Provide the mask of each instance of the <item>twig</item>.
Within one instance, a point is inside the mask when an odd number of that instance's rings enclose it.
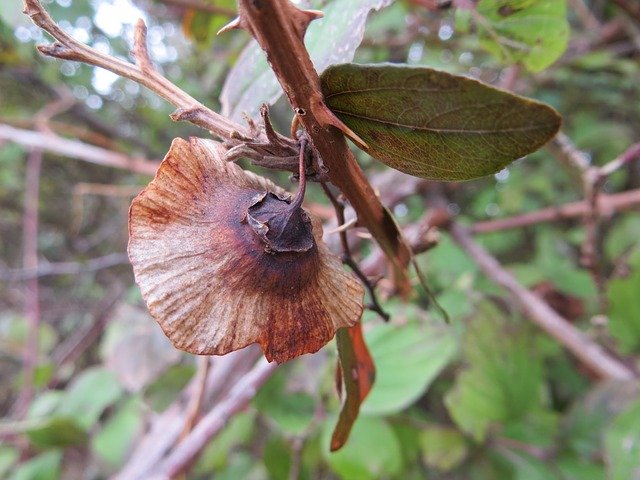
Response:
[[[327,168],[330,181],[345,195],[356,212],[359,220],[373,235],[391,262],[396,286],[403,295],[408,295],[410,288],[407,269],[411,256],[411,252],[394,220],[379,200],[347,145],[343,134],[354,135],[324,104],[319,79],[303,42],[303,37],[309,22],[318,17],[318,12],[300,10],[287,0],[262,0],[258,2],[239,0],[240,21],[235,24],[248,30],[265,52],[272,68],[300,121]]]
[[[76,330],[61,343],[56,348],[51,356],[57,367],[67,364],[72,364],[89,348],[93,345],[104,329],[108,322],[114,309],[119,303],[126,290],[122,285],[116,284],[112,290],[96,307],[91,317],[93,317],[93,323],[85,327]],[[54,378],[48,387],[54,387],[58,379]],[[54,370],[58,372],[59,368]]]
[[[637,21],[640,22],[640,3],[637,2],[637,0],[613,0],[613,2],[617,4],[620,8],[627,12],[628,15],[632,17]]]
[[[82,262],[61,262],[45,264],[40,263],[37,267],[16,270],[0,271],[0,281],[14,281],[27,280],[49,276],[60,275],[76,275],[84,273],[93,272],[115,266],[129,264],[128,256],[123,253],[113,253],[107,255],[95,258]]]
[[[467,253],[490,279],[507,290],[526,315],[536,324],[554,338],[586,366],[600,377],[604,379],[630,380],[636,378],[634,371],[606,352],[601,346],[594,342],[559,315],[538,297],[519,283],[514,276],[507,272],[493,256],[482,247],[474,241],[469,231],[453,221],[448,229],[452,237]]]
[[[15,405],[14,416],[23,419],[31,403],[34,393],[34,378],[39,349],[38,342],[40,320],[39,291],[39,283],[37,278],[31,278],[24,284],[25,298],[24,310],[27,327],[27,336],[23,351],[23,385]],[[38,211],[40,176],[42,161],[42,151],[34,149],[28,155],[27,160],[25,184],[25,196],[23,222],[23,265],[25,269],[38,269]]]
[[[212,14],[223,15],[231,18],[235,17],[237,13],[233,10],[208,3],[204,1],[196,0],[160,0],[164,4],[177,6]]]
[[[195,424],[200,413],[205,392],[206,387],[206,383],[210,368],[210,357],[206,356],[198,357],[198,368],[195,380],[196,384],[196,388],[191,397],[187,407],[185,424],[179,438],[182,440],[191,432]]]
[[[630,163],[635,160],[640,158],[640,142],[634,144],[630,147],[624,152],[615,159],[611,161],[599,168],[599,176],[605,177],[610,175],[619,169]]]
[[[575,177],[581,180],[584,173],[590,166],[591,163],[589,158],[585,153],[578,149],[567,135],[560,131],[547,146],[550,152],[560,161],[562,165],[567,167]]]
[[[584,213],[583,220],[585,228],[585,238],[581,247],[581,264],[589,270],[599,293],[599,300],[600,308],[604,309],[606,305],[606,300],[604,280],[601,274],[599,266],[598,244],[599,238],[599,224],[601,213],[598,200],[601,194],[601,188],[607,176],[630,162],[640,155],[640,143],[636,143],[615,159],[602,167],[592,166],[587,156],[577,148],[565,134],[559,133],[551,144],[551,150],[559,160],[568,164],[573,171],[579,173],[587,207]]]
[[[342,259],[343,263],[349,266],[365,287],[371,300],[371,304],[366,307],[377,313],[385,322],[389,321],[390,317],[384,310],[380,304],[377,297],[374,286],[367,276],[362,271],[352,255],[347,236],[347,232],[343,229],[341,231],[340,227],[345,225],[344,204],[335,196],[326,183],[321,182],[322,189],[334,207],[338,226],[338,231],[343,252]]]
[[[194,391],[197,387],[197,381],[194,377],[183,390],[176,401],[168,408],[160,414],[153,416],[150,429],[136,444],[135,448],[124,467],[114,478],[118,480],[147,480],[151,479],[151,473],[163,459],[170,452],[177,441],[185,423],[186,416],[184,404],[192,397]],[[260,354],[259,348],[250,347],[221,357],[210,358],[212,364],[210,373],[207,380],[202,406],[203,411],[209,409],[214,401],[225,395],[229,386],[233,384],[238,378],[242,378],[255,363]]]
[[[570,0],[569,2],[572,8],[576,15],[580,20],[584,27],[584,29],[592,35],[598,35],[600,30],[602,26],[598,20],[593,14],[589,8],[584,2],[584,0]]]
[[[74,39],[56,24],[38,0],[24,0],[24,13],[30,16],[33,22],[52,36],[57,41],[50,45],[44,45],[38,46],[38,50],[45,55],[57,58],[82,62],[106,69],[118,75],[132,80],[146,87],[180,109],[189,110],[196,110],[200,112],[200,123],[192,122],[197,125],[203,127],[223,139],[233,138],[234,131],[249,135],[245,128],[209,109],[172,83],[153,68],[145,41],[146,37],[146,26],[140,18],[135,27],[133,53],[136,60],[136,65],[96,50]]]
[[[157,169],[158,164],[143,159],[130,157],[124,154],[77,141],[64,138],[52,133],[47,134],[28,130],[18,129],[8,125],[0,124],[0,140],[8,140],[27,147],[40,148],[45,151],[104,166],[124,169],[134,172],[149,175],[153,175]]]
[[[590,207],[588,201],[578,201],[554,207],[544,208],[533,212],[501,219],[478,222],[471,226],[469,231],[474,234],[480,234],[525,227],[541,223],[584,217]],[[597,207],[602,216],[609,216],[617,212],[638,208],[640,204],[640,189],[614,194],[599,194]]]
[[[265,359],[261,358],[250,372],[238,380],[226,396],[199,422],[191,433],[179,444],[173,449],[166,459],[165,458],[149,477],[155,479],[169,479],[184,471],[194,460],[210,440],[221,431],[231,418],[245,408],[263,384],[277,370],[277,363],[268,363]]]

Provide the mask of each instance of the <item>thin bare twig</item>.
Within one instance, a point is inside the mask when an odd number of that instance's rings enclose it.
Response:
[[[129,260],[127,255],[123,253],[112,253],[107,255],[95,258],[82,262],[67,262],[45,263],[40,262],[36,268],[27,268],[16,270],[0,271],[0,281],[19,281],[58,275],[76,275],[84,273],[93,272],[120,265],[128,264]]]
[[[569,2],[572,8],[576,15],[580,20],[584,27],[584,29],[592,35],[598,35],[600,30],[602,26],[598,19],[594,16],[590,9],[584,2],[584,0],[570,0]]]
[[[162,3],[195,10],[207,13],[222,15],[232,18],[238,14],[233,10],[199,0],[161,0]]]
[[[590,159],[574,145],[570,138],[563,133],[559,133],[549,146],[552,153],[563,163],[569,166],[570,170],[579,176],[586,203],[588,207],[584,212],[583,219],[585,230],[585,238],[581,247],[581,264],[589,270],[599,293],[599,301],[601,309],[605,309],[606,299],[604,281],[600,271],[598,250],[599,232],[599,225],[601,214],[599,198],[601,194],[601,188],[607,176],[629,163],[640,155],[640,143],[636,143],[614,160],[601,167],[591,165]]]
[[[627,165],[633,161],[640,158],[640,141],[631,146],[620,155],[611,161],[599,168],[599,176],[605,177],[610,175],[621,168]]]
[[[485,275],[508,291],[527,317],[554,338],[586,366],[600,377],[606,379],[630,380],[636,378],[636,373],[617,359],[613,357],[597,344],[559,315],[540,298],[520,284],[513,275],[506,271],[490,253],[474,241],[469,231],[453,221],[448,229],[452,237],[478,265]]]
[[[198,110],[200,122],[194,124],[206,128],[212,133],[224,139],[231,139],[236,131],[248,136],[249,132],[243,127],[209,109],[175,85],[153,68],[146,44],[146,26],[141,18],[135,27],[133,53],[136,60],[135,65],[94,49],[76,40],[57,25],[38,0],[24,0],[24,13],[30,16],[33,22],[52,36],[57,41],[50,45],[44,45],[38,46],[38,50],[45,55],[57,58],[81,62],[103,68],[123,77],[130,79],[146,87],[181,110]]]
[[[31,278],[24,284],[25,300],[24,310],[27,327],[27,337],[23,351],[23,385],[15,405],[14,414],[16,418],[23,418],[26,414],[34,395],[34,378],[38,357],[38,341],[40,320],[39,291],[39,283],[37,278]],[[33,149],[28,155],[27,160],[25,184],[25,196],[23,222],[23,268],[28,269],[38,269],[38,211],[40,176],[42,161],[42,151]]]
[[[149,430],[136,444],[135,448],[126,464],[114,478],[118,480],[148,480],[152,478],[151,473],[172,449],[177,442],[186,420],[186,409],[185,405],[192,396],[198,385],[197,379],[193,378],[171,406],[161,413],[153,416]],[[202,406],[203,411],[211,408],[214,402],[228,394],[229,387],[235,383],[238,378],[242,378],[252,367],[261,355],[259,348],[250,347],[221,357],[210,358],[212,365],[207,379]]]
[[[122,285],[116,284],[111,291],[96,307],[91,315],[93,322],[76,330],[70,335],[60,344],[56,347],[51,356],[57,367],[67,364],[72,364],[85,352],[92,346],[103,331],[109,320],[114,309],[119,303],[126,290]],[[59,378],[55,378],[50,382],[49,387],[55,386]],[[58,372],[59,368],[54,369]]]
[[[191,397],[187,407],[185,424],[179,438],[182,440],[192,431],[200,413],[206,388],[206,383],[211,364],[210,357],[206,356],[198,357],[198,367],[195,380],[196,382],[196,388]]]
[[[212,438],[219,433],[233,416],[245,408],[256,394],[258,390],[277,369],[277,364],[268,362],[262,357],[250,372],[238,380],[225,397],[198,423],[194,429],[181,443],[177,445],[148,478],[159,479],[169,479],[179,474],[189,467],[201,451]]]
[[[530,213],[499,219],[477,222],[470,227],[470,232],[474,234],[480,234],[525,227],[541,223],[584,217],[591,205],[585,200],[552,207],[544,208]],[[610,216],[617,212],[638,208],[640,204],[640,189],[613,194],[601,194],[598,198],[598,209],[603,217]]]
[[[70,140],[52,133],[42,133],[29,130],[18,129],[8,125],[0,124],[0,140],[7,140],[30,148],[41,148],[42,150],[72,158],[85,161],[99,165],[124,169],[134,172],[153,176],[159,164],[140,158],[133,158],[119,152],[109,150],[74,140]]]

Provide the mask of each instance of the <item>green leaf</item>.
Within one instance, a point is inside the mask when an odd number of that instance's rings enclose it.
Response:
[[[195,368],[193,364],[179,364],[171,367],[158,378],[150,385],[145,389],[145,399],[154,411],[161,411],[168,407],[173,402],[195,373]]]
[[[605,474],[604,467],[598,459],[594,459],[590,461],[574,456],[565,455],[555,459],[555,464],[561,475],[561,480],[582,480],[586,479],[593,480],[605,480]]]
[[[521,451],[515,450],[504,449],[499,453],[508,461],[514,472],[513,480],[561,480],[552,467],[549,466],[548,463],[538,459]]]
[[[631,271],[627,277],[611,280],[608,287],[610,331],[619,343],[622,351],[628,353],[640,351],[640,302],[637,297],[640,290],[640,249],[637,249],[630,259],[629,264]]]
[[[245,443],[249,443],[253,437],[256,426],[256,414],[253,410],[243,412],[233,417],[222,431],[207,445],[198,459],[192,471],[195,476],[199,478],[209,475],[215,472],[219,472],[229,464],[232,452]]]
[[[323,435],[323,444],[327,446],[323,451],[328,462],[333,471],[337,473],[342,479],[356,479],[363,480],[383,478],[399,474],[402,467],[402,454],[400,450],[400,444],[392,428],[380,418],[363,416],[355,424],[351,432],[350,439],[342,449],[336,452],[330,453],[328,447],[330,442],[332,422],[327,422]]]
[[[331,64],[351,61],[358,46],[362,40],[366,20],[370,10],[378,10],[390,4],[391,0],[351,0],[347,2],[340,0],[322,2],[318,0],[312,3],[311,8],[321,8],[324,14],[323,18],[314,21],[310,24],[305,37],[305,44],[317,72],[321,72]],[[250,117],[256,117],[261,104],[266,102],[272,104],[276,102],[283,92],[273,72],[267,63],[264,53],[254,40],[243,52],[226,79],[220,98],[223,109],[222,114],[238,121],[243,121],[243,111]]]
[[[625,411],[617,416],[606,432],[605,437],[605,458],[609,474],[608,480],[640,480],[640,401],[636,401]]]
[[[101,430],[92,438],[91,446],[93,451],[105,462],[113,468],[120,466],[130,453],[136,438],[136,434],[141,430],[143,419],[143,406],[138,398],[133,397],[128,399],[120,404],[117,409],[108,419]]]
[[[368,145],[367,153],[391,167],[415,176],[439,180],[467,180],[495,173],[516,159],[534,151],[553,137],[560,127],[561,119],[557,112],[547,105],[494,88],[475,80],[427,68],[388,64],[374,65],[343,64],[330,67],[321,76],[322,89],[327,106]]]
[[[376,365],[376,380],[370,393],[362,406],[362,413],[385,415],[399,412],[413,403],[422,396],[436,376],[448,365],[457,352],[456,340],[449,326],[440,324],[419,325],[416,321],[403,325],[384,324],[377,326],[366,333],[365,337]]]
[[[291,435],[301,435],[308,428],[314,417],[316,401],[309,394],[302,392],[286,392],[286,372],[283,370],[272,376],[269,380],[260,390],[254,399],[253,404],[266,418],[270,420],[285,433]]]
[[[20,457],[20,453],[18,449],[13,447],[1,445],[0,448],[0,478],[8,478],[7,474],[9,470],[13,465]]]
[[[11,480],[56,480],[60,478],[60,474],[62,459],[62,451],[56,450],[43,453],[34,457],[20,465],[12,474]]]
[[[546,68],[560,57],[567,47],[570,29],[566,17],[566,0],[481,0],[477,6],[479,17],[477,24],[482,46],[491,53],[503,61],[511,64],[521,62],[529,71],[538,72]]]
[[[495,307],[486,303],[480,306],[480,313],[470,321],[464,342],[464,352],[469,366],[457,376],[455,385],[445,398],[445,403],[454,421],[465,431],[479,441],[484,439],[488,429],[493,424],[520,420],[540,405],[542,382],[542,368],[540,356],[536,355],[531,336],[527,329],[517,323],[505,319]]]
[[[87,431],[80,426],[74,419],[69,417],[57,416],[43,419],[33,426],[26,429],[25,433],[33,445],[41,448],[58,447],[62,448],[85,443],[88,437]]]
[[[602,447],[604,433],[615,417],[638,398],[639,389],[635,381],[624,382],[620,381],[607,381],[597,385],[577,403],[573,406],[564,423],[564,436],[569,447],[584,459],[591,459],[602,455],[601,447]]]
[[[67,415],[75,419],[79,425],[87,429],[97,422],[104,409],[116,402],[123,393],[114,373],[100,368],[91,368],[84,371],[81,375],[77,376],[65,393],[64,398],[56,412],[61,415]]]
[[[464,436],[458,431],[454,429],[442,426],[433,425],[425,428],[421,435],[421,443],[423,451],[423,459],[426,464],[439,470],[445,472],[449,471],[461,464],[467,454],[467,446]]]

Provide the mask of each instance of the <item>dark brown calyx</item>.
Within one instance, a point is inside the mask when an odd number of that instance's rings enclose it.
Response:
[[[309,217],[296,201],[289,201],[269,192],[265,192],[254,196],[254,203],[247,209],[247,222],[264,243],[266,251],[270,253],[305,252],[314,247],[314,241],[311,223]]]
[[[305,252],[314,247],[315,243],[313,235],[311,222],[308,216],[301,206],[304,199],[306,187],[305,160],[306,140],[301,140],[299,158],[299,187],[293,199],[289,200],[270,192],[266,192],[256,195],[248,209],[246,219],[248,223],[265,245],[265,250],[269,253]]]

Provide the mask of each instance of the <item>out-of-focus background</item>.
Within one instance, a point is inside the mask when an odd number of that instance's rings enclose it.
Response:
[[[561,138],[495,175],[471,182],[444,184],[407,177],[359,154],[361,165],[402,226],[414,232],[430,214],[433,198],[446,198],[447,208],[505,268],[628,373],[604,375],[576,357],[563,336],[553,338],[531,323],[530,313],[480,269],[476,261],[445,232],[430,237],[437,245],[417,257],[438,299],[452,319],[449,325],[427,311],[428,298],[417,290],[409,302],[383,298],[383,306],[392,316],[388,325],[368,311],[364,319],[365,335],[377,367],[377,381],[347,444],[339,453],[329,454],[328,442],[340,404],[334,388],[335,345],[280,366],[245,408],[233,415],[189,467],[188,478],[421,479],[640,479],[640,401],[637,378],[640,353],[640,3],[635,0],[555,0],[407,1],[325,0],[312,3],[327,14],[307,43],[315,59],[328,58],[339,48],[356,48],[348,21],[375,6],[389,5],[371,13],[354,59],[360,63],[393,62],[423,65],[477,78],[551,104],[564,116]],[[148,183],[174,137],[207,136],[203,129],[169,120],[173,107],[138,84],[92,66],[42,57],[34,47],[52,39],[29,21],[18,0],[3,0],[0,11],[0,477],[19,479],[104,479],[121,471],[123,478],[143,478],[176,444],[201,385],[203,413],[224,401],[259,356],[253,348],[213,360],[206,381],[198,380],[206,362],[173,349],[145,308],[127,260],[127,209],[132,198]],[[214,35],[235,13],[234,0],[57,0],[42,3],[62,29],[100,51],[129,60],[134,22],[143,17],[148,27],[149,52],[161,73],[214,111],[221,111],[221,93],[235,119],[273,96],[273,88],[241,59],[250,37],[243,30]],[[307,205],[331,220],[330,205],[316,186],[310,186]],[[287,133],[292,111],[282,99],[271,108],[274,124]],[[356,260],[371,263],[377,247],[357,238]],[[588,174],[625,154],[594,186]],[[291,189],[288,175],[255,169]]]

